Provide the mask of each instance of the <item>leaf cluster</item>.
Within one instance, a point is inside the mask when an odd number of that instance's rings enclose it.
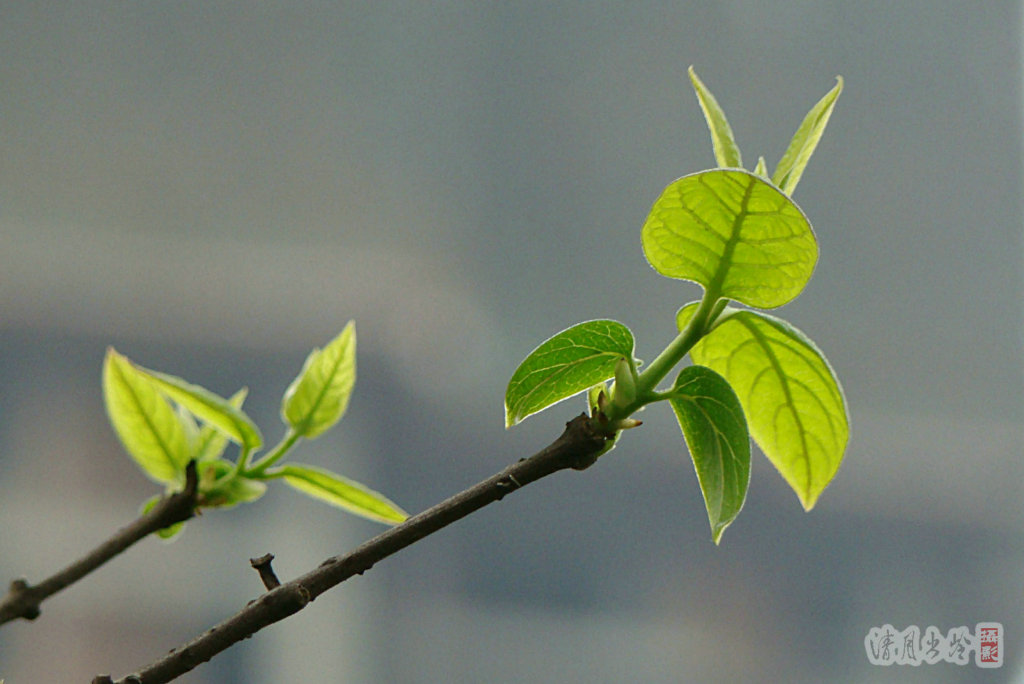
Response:
[[[303,439],[314,439],[337,423],[345,413],[356,377],[356,335],[353,321],[322,349],[313,349],[303,367],[284,394],[280,411],[287,428],[284,438],[257,461],[252,459],[263,445],[262,432],[242,408],[248,391],[244,387],[227,399],[181,378],[141,367],[110,347],[103,366],[103,387],[106,409],[112,425],[128,454],[149,478],[163,485],[168,493],[184,486],[186,465],[195,460],[199,477],[197,501],[198,508],[224,508],[256,500],[265,493],[268,481],[279,479],[299,492],[363,517],[391,524],[402,522],[408,515],[385,497],[359,483],[320,467],[282,462],[283,456]],[[171,539],[183,529],[183,522],[157,532],[162,538]],[[229,442],[238,446],[237,460],[224,457]],[[156,505],[162,495],[156,495],[143,504],[144,513]]]
[[[610,436],[609,449],[622,430],[641,424],[631,416],[649,404],[667,400],[675,413],[699,479],[715,544],[742,509],[749,484],[751,437],[809,511],[840,466],[849,435],[849,417],[840,383],[824,355],[806,335],[783,320],[757,309],[774,309],[793,301],[806,287],[818,260],[818,246],[812,225],[791,197],[822,135],[843,85],[842,79],[806,114],[772,175],[763,156],[752,171],[743,168],[740,150],[724,111],[691,66],[689,75],[710,131],[717,167],[682,177],[668,185],[655,202],[641,230],[641,244],[648,263],[662,276],[695,282],[705,290],[701,300],[683,306],[675,316],[679,333],[644,370],[635,355],[631,329],[614,320],[591,320],[566,329],[538,346],[515,371],[505,392],[506,427],[567,398],[586,391],[592,426]],[[658,385],[688,354],[694,365],[683,366],[670,387],[658,390]]]

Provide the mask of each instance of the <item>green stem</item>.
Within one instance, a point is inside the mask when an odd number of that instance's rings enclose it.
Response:
[[[684,329],[637,377],[637,394],[650,393],[681,360],[704,334],[713,319],[713,314],[720,312],[722,307],[719,303],[726,301],[710,296],[706,293],[697,310]]]
[[[240,454],[236,465],[235,472],[236,475],[241,474],[246,471],[250,457],[252,452],[252,448],[243,448]]]
[[[284,438],[262,458],[255,463],[252,468],[245,470],[243,474],[248,477],[259,479],[265,472],[269,468],[279,461],[302,437],[292,429],[289,429]]]
[[[665,377],[683,358],[707,331],[716,318],[724,309],[728,300],[719,297],[717,290],[708,289],[705,293],[696,311],[686,326],[652,362],[636,376],[636,397],[634,401],[622,407],[611,405],[605,411],[606,417],[613,425],[648,404],[665,398],[664,393],[657,392],[656,387]]]

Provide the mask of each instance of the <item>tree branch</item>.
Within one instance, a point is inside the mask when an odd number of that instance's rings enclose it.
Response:
[[[258,631],[299,611],[324,592],[353,576],[369,570],[377,562],[483,507],[526,485],[563,469],[583,470],[593,464],[605,445],[606,437],[598,434],[591,428],[589,418],[584,414],[567,423],[564,433],[549,446],[531,457],[519,461],[493,476],[461,492],[371,539],[344,556],[332,557],[310,572],[265,593],[238,613],[133,675],[118,680],[115,684],[160,684],[169,682]],[[109,676],[100,675],[93,682],[111,683]]]
[[[195,510],[198,480],[195,461],[188,463],[186,471],[186,483],[183,490],[163,499],[147,513],[116,532],[113,536],[77,561],[36,585],[31,585],[24,579],[17,579],[11,582],[7,593],[0,600],[0,625],[18,618],[33,620],[39,616],[41,602],[81,579],[137,542],[154,532],[192,517]]]

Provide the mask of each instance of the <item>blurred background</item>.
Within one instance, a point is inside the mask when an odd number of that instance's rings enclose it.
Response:
[[[822,251],[816,274],[801,297],[778,313],[817,341],[843,381],[852,418],[852,441],[837,477],[810,514],[757,451],[745,511],[714,547],[693,468],[668,406],[653,406],[615,451],[584,473],[555,474],[417,544],[182,678],[182,682],[885,682],[1024,681],[1022,427],[1021,8],[1019,2],[723,0],[716,2],[2,3],[0,17],[0,579],[43,579],[132,519],[142,501],[158,491],[124,454],[105,418],[99,375],[106,346],[225,395],[248,385],[247,407],[271,444],[283,434],[278,399],[308,353],[355,318],[359,336],[357,389],[343,423],[292,457],[359,479],[415,513],[547,445],[584,406],[579,398],[504,431],[502,402],[506,380],[532,347],[566,326],[598,316],[619,319],[635,330],[638,356],[649,360],[673,337],[675,309],[701,294],[695,285],[659,277],[643,261],[638,232],[655,197],[674,178],[715,165],[709,138],[685,70],[692,63],[727,111],[749,166],[763,153],[773,169],[805,112],[843,76],[846,89],[795,197],[815,226]],[[278,486],[255,504],[203,515],[172,545],[149,539],[46,604],[39,620],[0,627],[0,674],[8,683],[89,681],[97,673],[128,674],[233,613],[262,590],[248,559],[271,551],[285,580],[383,530]],[[868,663],[863,640],[873,626],[971,627],[984,620],[1005,625],[1004,666],[996,671],[947,664],[882,668]]]

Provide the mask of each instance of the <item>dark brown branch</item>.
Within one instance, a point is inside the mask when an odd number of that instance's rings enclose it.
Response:
[[[39,616],[41,602],[81,579],[137,542],[154,532],[192,517],[195,510],[198,480],[195,462],[190,462],[186,469],[186,482],[184,490],[163,499],[147,513],[118,531],[114,535],[80,559],[36,585],[30,585],[25,579],[18,579],[11,582],[8,592],[0,600],[0,625],[18,618],[33,620]]]
[[[299,611],[324,592],[353,576],[369,570],[377,562],[481,508],[530,483],[564,469],[584,469],[592,465],[605,445],[606,438],[594,432],[586,415],[581,415],[568,423],[563,434],[548,447],[527,459],[523,459],[500,472],[371,539],[346,555],[330,558],[308,573],[267,592],[230,618],[135,674],[118,680],[116,684],[160,684],[171,681],[260,630]]]

